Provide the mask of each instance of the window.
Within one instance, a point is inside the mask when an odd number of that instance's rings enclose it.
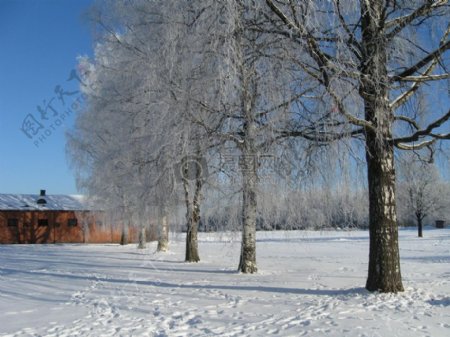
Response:
[[[18,219],[16,218],[10,218],[7,223],[8,227],[17,227],[18,225]]]
[[[48,220],[49,219],[38,219],[38,226],[41,227],[47,227],[49,225]]]
[[[59,228],[60,227],[60,223],[59,222],[55,222],[54,225],[55,228]]]
[[[76,218],[72,218],[68,219],[68,225],[69,227],[73,227],[77,226],[78,223]]]

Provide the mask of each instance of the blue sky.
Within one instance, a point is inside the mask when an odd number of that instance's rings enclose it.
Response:
[[[67,163],[65,152],[65,132],[72,127],[77,106],[73,104],[79,96],[76,80],[68,81],[71,70],[75,68],[77,55],[92,55],[92,43],[89,24],[81,17],[93,0],[0,0],[0,154],[0,193],[38,193],[39,189],[46,189],[49,194],[77,194],[74,177]]]
[[[80,55],[92,56],[92,43],[89,24],[81,18],[93,0],[0,0],[0,154],[0,193],[37,193],[41,189],[46,189],[49,194],[72,194],[77,193],[74,176],[68,165],[65,153],[65,132],[72,127],[76,111],[67,109],[79,98],[79,94],[74,93],[78,88],[76,80],[67,81],[71,72],[76,66],[76,58]],[[444,97],[441,107],[448,106],[448,97]],[[450,176],[448,170],[443,169],[448,180]],[[44,110],[43,115],[38,109]]]

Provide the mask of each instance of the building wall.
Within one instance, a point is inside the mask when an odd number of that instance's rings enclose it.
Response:
[[[103,217],[100,212],[74,211],[0,211],[0,244],[25,243],[109,243],[115,243],[120,242],[121,233],[121,229],[109,224],[105,224],[101,221]],[[129,228],[129,239],[131,242],[136,240],[137,236],[137,228]]]

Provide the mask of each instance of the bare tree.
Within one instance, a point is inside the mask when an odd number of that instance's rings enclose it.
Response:
[[[277,139],[272,130],[286,122],[287,114],[282,113],[286,106],[286,91],[290,91],[286,72],[274,56],[282,48],[277,43],[277,39],[269,36],[264,36],[252,28],[260,20],[256,3],[244,1],[223,1],[217,5],[214,23],[214,37],[220,44],[215,43],[214,48],[209,50],[216,55],[216,64],[220,69],[218,79],[222,86],[222,94],[213,109],[206,103],[207,109],[218,123],[206,123],[201,120],[197,121],[216,141],[227,149],[224,155],[238,158],[238,178],[242,195],[242,236],[241,255],[238,269],[244,273],[253,273],[257,271],[256,256],[256,236],[258,177],[262,158]]]
[[[167,234],[168,213],[179,191],[183,192],[188,226],[186,261],[198,261],[197,229],[200,219],[200,204],[204,180],[196,169],[182,168],[181,190],[174,182],[173,166],[192,154],[197,161],[206,155],[217,156],[209,150],[227,147],[239,158],[239,181],[242,194],[242,249],[239,270],[250,273],[256,272],[256,236],[258,180],[262,169],[261,160],[270,147],[292,137],[303,138],[319,146],[353,138],[364,143],[368,177],[370,237],[369,272],[366,289],[392,292],[403,291],[400,269],[395,193],[394,148],[409,150],[428,147],[437,140],[450,138],[441,128],[450,118],[450,111],[437,107],[431,115],[417,115],[409,108],[427,84],[442,93],[444,80],[448,78],[448,60],[443,57],[450,47],[447,1],[332,0],[327,2],[286,0],[258,2],[251,1],[210,1],[186,2],[168,1],[164,3],[137,1],[129,9],[127,1],[106,2],[112,9],[109,17],[99,10],[97,20],[102,28],[101,42],[96,49],[96,62],[90,64],[92,81],[98,86],[89,92],[88,109],[78,122],[72,143],[79,157],[75,159],[79,167],[87,168],[83,177],[87,186],[120,204],[114,197],[115,189],[120,188],[129,208],[141,213],[143,202],[158,205],[162,237]],[[186,178],[189,172],[195,177],[191,180]]]
[[[146,140],[143,133],[143,125],[150,120],[143,118],[141,111],[149,102],[143,99],[142,93],[145,88],[146,80],[136,74],[150,66],[143,59],[143,55],[136,56],[136,50],[131,48],[134,35],[121,35],[113,31],[108,31],[101,36],[96,48],[96,60],[92,63],[85,59],[80,60],[81,76],[83,80],[82,89],[86,97],[87,107],[77,118],[75,129],[69,136],[68,148],[79,173],[79,185],[101,202],[106,211],[120,212],[119,220],[123,226],[122,244],[127,241],[128,227],[133,219],[149,217],[141,212],[149,208],[142,207],[143,200],[150,202],[154,194],[142,193],[148,186],[149,178],[148,171],[142,170],[142,156],[146,154],[146,149],[139,141]],[[94,11],[96,22],[102,24],[107,29],[107,25],[98,17],[101,13]],[[166,179],[160,178],[157,182],[163,182],[167,186],[167,175]],[[154,44],[154,40],[150,40],[149,45]],[[156,186],[163,188],[161,183]]]
[[[93,123],[84,130],[78,129],[76,138],[95,149],[99,148],[99,140],[88,133],[103,123],[96,134],[103,138],[103,132],[116,138],[113,143],[104,142],[105,149],[115,160],[124,162],[128,166],[126,188],[122,189],[129,201],[132,216],[137,213],[140,218],[152,217],[148,212],[156,211],[159,227],[159,239],[158,250],[168,249],[169,217],[172,207],[180,201],[178,194],[184,192],[188,227],[186,261],[199,261],[196,230],[200,219],[200,202],[205,170],[195,180],[191,193],[190,182],[178,168],[184,159],[194,157],[203,158],[208,150],[210,140],[192,120],[197,119],[208,122],[205,101],[212,101],[218,90],[212,83],[211,76],[214,72],[214,65],[208,61],[207,44],[204,39],[208,35],[203,13],[214,3],[166,1],[163,6],[155,2],[137,1],[125,11],[126,1],[104,1],[92,10],[91,15],[96,26],[100,28],[95,62],[87,64],[90,68],[89,81],[94,83],[97,89],[94,93],[87,90],[88,100],[88,110],[79,119],[87,118]],[[91,183],[110,172],[110,161],[105,161],[103,157],[92,157],[90,161],[101,168],[91,172],[85,162],[78,162],[80,168],[85,168],[89,172],[84,176],[89,186],[94,187]],[[99,194],[102,183],[90,191]],[[110,174],[109,177],[113,183],[119,176]]]
[[[449,76],[447,69],[449,61],[442,56],[450,48],[448,19],[449,11],[447,1],[396,1],[378,0],[372,1],[358,0],[340,1],[280,1],[266,0],[268,24],[261,29],[286,39],[298,52],[288,61],[319,84],[325,101],[313,114],[319,116],[310,127],[288,132],[293,136],[306,137],[316,141],[330,141],[352,136],[365,141],[368,176],[370,227],[370,241],[369,270],[366,288],[371,291],[392,292],[403,291],[400,268],[395,193],[394,147],[405,150],[423,148],[440,139],[450,139],[450,134],[438,132],[440,126],[447,122],[450,117],[448,107],[433,112],[421,125],[418,116],[407,114],[407,102],[423,89],[425,83],[431,83],[439,88]],[[303,103],[304,111],[311,106]],[[350,126],[344,127],[343,122]]]

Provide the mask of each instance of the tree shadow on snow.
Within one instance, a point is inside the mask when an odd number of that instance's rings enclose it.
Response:
[[[450,306],[450,297],[444,297],[446,298],[438,299],[433,299],[426,301],[431,305],[439,306],[443,306],[445,307]]]
[[[195,269],[187,268],[189,269],[173,268],[160,268],[156,266],[155,265],[154,269],[160,271],[187,273],[196,273],[217,274],[240,274],[238,273],[240,272],[235,269],[231,270],[221,270],[209,269],[211,270],[205,269]],[[191,263],[185,263],[188,265]]]
[[[88,275],[66,274],[60,274],[48,272],[30,271],[23,270],[5,269],[1,268],[0,270],[9,274],[25,274],[37,276],[48,276],[73,280],[97,281],[115,284],[149,286],[162,288],[210,290],[220,290],[265,292],[285,294],[306,295],[331,296],[366,295],[371,294],[363,287],[344,289],[311,289],[255,286],[212,284],[202,285],[164,282],[160,281],[147,281],[127,279],[119,279],[99,277]]]
[[[441,263],[449,263],[450,261],[450,255],[438,255],[434,256],[416,256],[402,257],[403,260],[411,260],[421,262]]]

